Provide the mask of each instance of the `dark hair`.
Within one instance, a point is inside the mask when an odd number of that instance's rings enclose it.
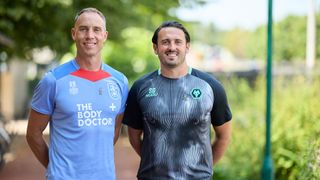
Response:
[[[152,38],[152,42],[153,44],[157,44],[158,36],[159,31],[163,28],[170,27],[174,27],[180,29],[184,32],[187,44],[188,43],[190,42],[190,36],[188,32],[184,26],[178,22],[174,21],[167,21],[165,22],[164,22],[156,29]]]
[[[74,21],[75,19],[75,23],[77,21],[80,15],[86,12],[91,12],[96,13],[103,19],[105,27],[106,27],[106,18],[103,14],[102,12],[97,9],[92,7],[87,7],[89,8],[85,8],[79,11],[76,15]]]

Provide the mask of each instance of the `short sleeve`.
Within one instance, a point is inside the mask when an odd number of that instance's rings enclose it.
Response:
[[[232,114],[228,103],[226,94],[224,89],[222,85],[219,82],[212,86],[214,95],[214,101],[213,108],[211,114],[211,119],[212,123],[214,126],[218,126],[223,124],[228,121],[232,119]]]
[[[121,107],[119,112],[122,113],[124,112],[126,107],[126,103],[128,95],[129,88],[128,87],[128,78],[127,80],[126,76],[123,75],[123,84],[121,86],[121,92],[122,98],[121,103]]]
[[[138,85],[135,83],[131,88],[128,95],[126,109],[124,115],[123,123],[135,129],[143,129],[142,113],[137,99],[138,97]]]
[[[49,115],[51,115],[53,113],[54,105],[54,99],[56,91],[56,81],[52,73],[50,72],[48,72],[40,81],[37,85],[34,91],[34,94],[32,98],[31,104],[31,108],[36,111],[42,114]]]

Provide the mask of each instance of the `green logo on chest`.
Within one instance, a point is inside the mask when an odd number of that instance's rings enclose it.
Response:
[[[148,93],[147,92],[146,97],[153,97],[158,95],[156,88],[149,88]]]
[[[199,88],[195,88],[193,89],[192,89],[190,93],[193,99],[199,99],[202,95],[202,93],[200,89]]]

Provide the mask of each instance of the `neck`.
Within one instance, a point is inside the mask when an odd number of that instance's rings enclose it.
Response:
[[[162,75],[168,78],[171,78],[176,79],[184,76],[187,75],[189,71],[189,66],[188,68],[187,64],[183,64],[183,65],[177,67],[171,68],[166,67],[162,65],[161,66],[160,72],[161,74]]]
[[[77,56],[76,59],[77,64],[81,67],[80,68],[85,70],[92,71],[97,71],[101,69],[101,66],[102,62],[100,58],[92,57],[80,58],[82,57]]]

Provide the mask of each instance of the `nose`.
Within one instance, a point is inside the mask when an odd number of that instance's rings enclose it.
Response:
[[[174,42],[170,42],[168,47],[170,50],[174,50],[176,47],[175,43]]]
[[[89,29],[86,34],[87,38],[93,38],[94,37],[94,33],[92,29]]]

